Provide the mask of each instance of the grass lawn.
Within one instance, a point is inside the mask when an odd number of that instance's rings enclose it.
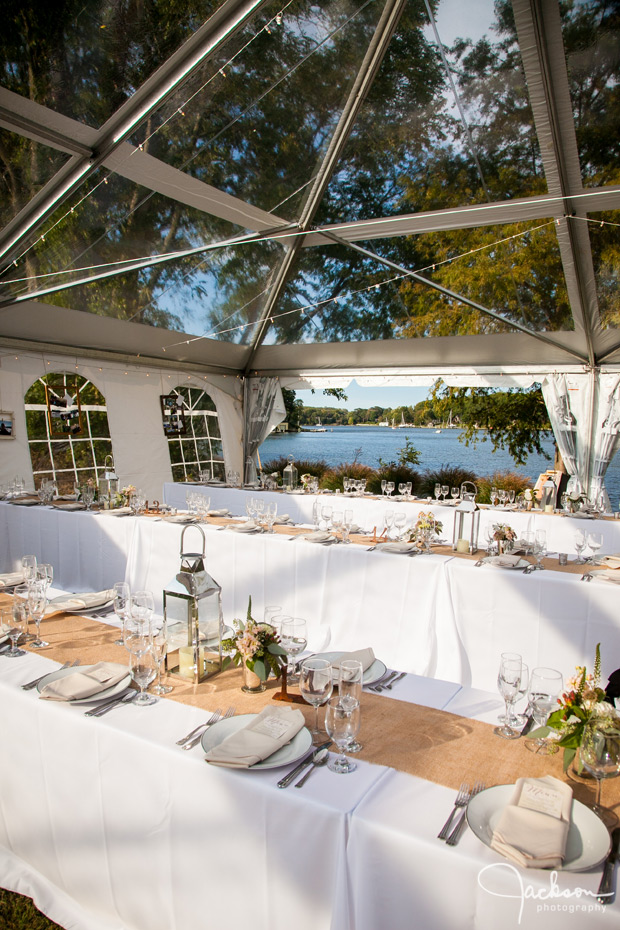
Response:
[[[5,890],[0,889],[0,930],[64,930],[59,925],[53,922],[36,909],[31,899]]]

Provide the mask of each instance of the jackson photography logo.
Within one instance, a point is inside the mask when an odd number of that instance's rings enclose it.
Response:
[[[494,863],[481,869],[478,874],[478,885],[487,893],[496,897],[514,899],[518,917],[517,924],[521,924],[527,901],[529,910],[532,906],[537,914],[552,913],[557,912],[567,914],[588,914],[602,911],[605,907],[597,901],[598,892],[579,887],[568,889],[561,889],[557,883],[557,871],[549,872],[549,885],[544,887],[536,887],[524,881],[523,873],[510,863]],[[508,882],[505,874],[508,873]]]

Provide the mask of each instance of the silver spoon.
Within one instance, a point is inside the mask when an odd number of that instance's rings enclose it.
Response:
[[[302,787],[305,783],[316,767],[320,767],[324,765],[328,762],[329,754],[329,750],[325,748],[317,753],[309,770],[304,775],[295,785],[296,789]]]

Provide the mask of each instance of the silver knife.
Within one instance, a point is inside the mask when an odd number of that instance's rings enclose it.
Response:
[[[303,769],[312,764],[317,753],[322,749],[331,745],[331,740],[327,740],[315,747],[314,746],[310,753],[306,755],[298,765],[286,776],[277,783],[277,788],[286,788],[303,770]]]
[[[521,736],[525,736],[529,733],[532,728],[534,723],[534,719],[532,711],[528,711],[526,715],[526,721],[521,731]]]
[[[618,854],[620,845],[620,828],[615,828],[611,834],[612,842],[611,849],[605,862],[603,873],[598,891],[597,902],[604,905],[614,903],[615,899],[615,890],[613,887],[613,877],[615,864],[618,858]]]

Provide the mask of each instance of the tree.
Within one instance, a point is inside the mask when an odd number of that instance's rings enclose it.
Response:
[[[286,417],[288,424],[289,431],[295,431],[300,429],[300,419],[303,408],[303,404],[301,400],[296,398],[296,392],[286,388],[282,388],[282,392],[286,413]]]

